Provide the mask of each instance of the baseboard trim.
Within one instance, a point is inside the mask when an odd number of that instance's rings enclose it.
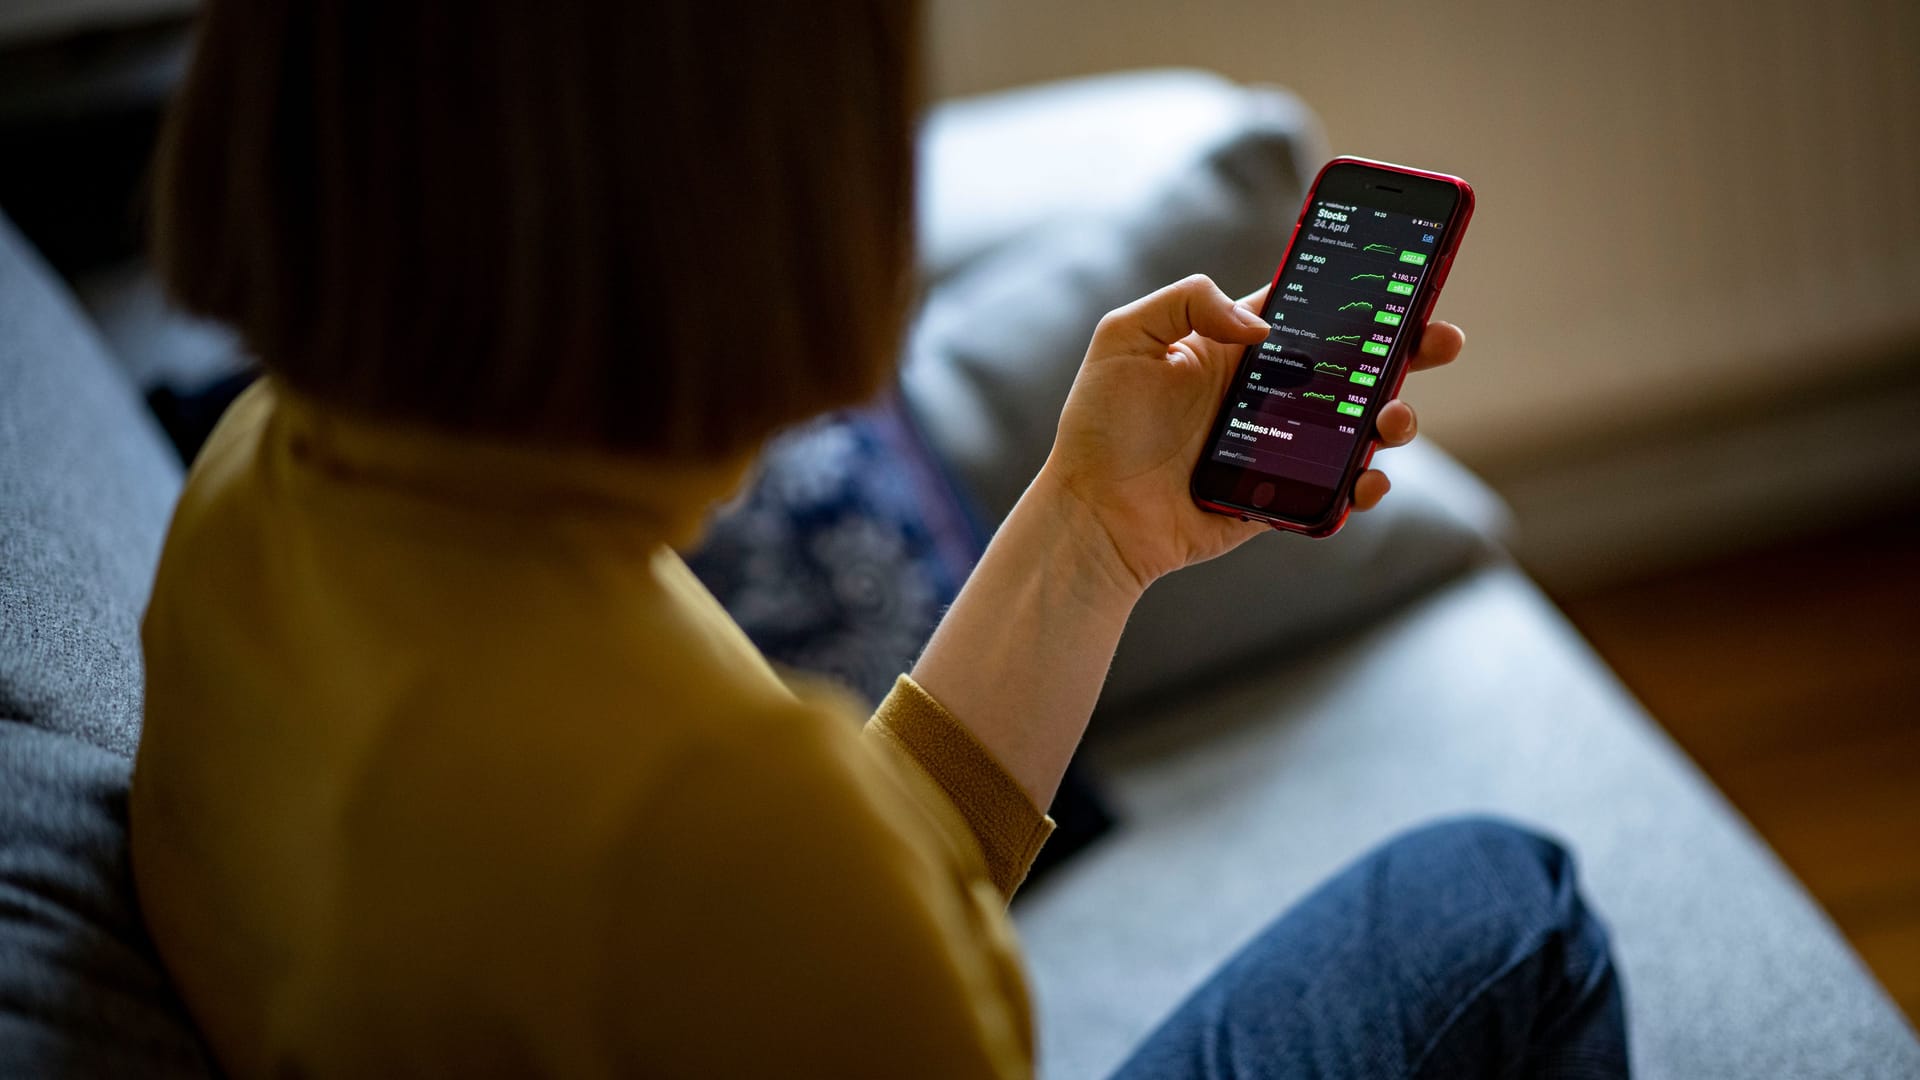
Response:
[[[1809,389],[1787,405],[1730,418],[1671,421],[1660,430],[1638,430],[1605,447],[1482,471],[1515,511],[1514,548],[1518,558],[1552,593],[1568,596],[1630,578],[1810,533],[1865,523],[1920,505],[1920,365],[1906,364],[1899,370],[1882,370],[1869,384]]]

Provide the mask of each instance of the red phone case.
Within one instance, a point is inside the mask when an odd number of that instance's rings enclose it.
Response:
[[[1437,252],[1437,267],[1418,309],[1413,334],[1402,336],[1402,344],[1388,360],[1391,389],[1379,407],[1397,397],[1406,374],[1408,361],[1417,350],[1475,207],[1474,191],[1464,178],[1360,157],[1339,156],[1326,163],[1310,187],[1269,288],[1275,288],[1293,256],[1295,243],[1327,171],[1338,165],[1359,165],[1392,173],[1440,181],[1455,188],[1459,197],[1444,244]],[[1277,529],[1322,539],[1340,531],[1352,510],[1352,485],[1365,470],[1379,444],[1377,432],[1367,438],[1356,458],[1349,461],[1328,516],[1317,522],[1304,523],[1269,517],[1244,508],[1226,506],[1194,496],[1196,503],[1212,512],[1263,522]],[[1376,407],[1368,423],[1378,416]]]

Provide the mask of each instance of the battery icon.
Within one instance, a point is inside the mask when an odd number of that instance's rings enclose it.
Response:
[[[1359,416],[1363,414],[1364,410],[1364,406],[1360,404],[1351,402],[1341,402],[1336,405],[1336,410],[1341,414],[1351,416]]]

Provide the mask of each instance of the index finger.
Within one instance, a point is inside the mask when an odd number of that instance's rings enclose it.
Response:
[[[1094,333],[1094,347],[1128,353],[1149,351],[1160,354],[1193,332],[1216,341],[1245,344],[1263,339],[1270,327],[1253,312],[1232,302],[1206,275],[1194,275],[1115,310],[1101,320]]]

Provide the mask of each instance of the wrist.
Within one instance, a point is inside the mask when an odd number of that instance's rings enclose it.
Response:
[[[1049,467],[1043,467],[1025,494],[1015,512],[1031,504],[1031,511],[1056,545],[1060,564],[1053,569],[1066,575],[1076,594],[1101,607],[1118,607],[1129,612],[1153,579],[1141,573],[1130,563],[1097,509]]]

